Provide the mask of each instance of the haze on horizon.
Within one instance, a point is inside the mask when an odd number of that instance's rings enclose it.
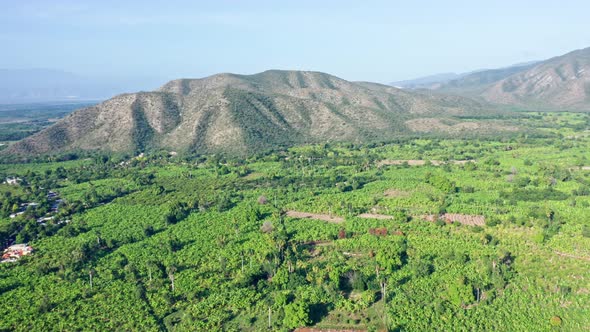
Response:
[[[330,73],[348,80],[372,81],[385,83],[445,72],[464,72],[484,68],[502,67],[517,63],[544,59],[590,46],[590,22],[587,18],[590,3],[580,0],[561,2],[540,0],[478,2],[470,1],[364,1],[325,1],[320,4],[307,0],[286,3],[273,1],[217,1],[213,2],[170,0],[165,4],[148,1],[112,1],[35,0],[23,2],[4,1],[0,6],[0,42],[5,46],[0,61],[0,69],[46,68],[57,69],[91,77],[153,79],[163,81],[183,77],[202,77],[221,72],[250,74],[270,69],[314,70]]]

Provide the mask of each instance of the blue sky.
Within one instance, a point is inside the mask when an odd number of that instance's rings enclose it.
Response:
[[[294,69],[323,71],[351,80],[387,82],[443,72],[461,72],[484,68],[491,68],[550,57],[590,46],[590,1],[504,0],[490,1],[346,1],[245,1],[118,1],[106,0],[96,1],[36,0],[22,1],[0,0],[0,68],[54,68],[87,75],[117,77],[158,77],[164,80],[182,77],[201,77],[220,72],[253,73],[269,69]]]

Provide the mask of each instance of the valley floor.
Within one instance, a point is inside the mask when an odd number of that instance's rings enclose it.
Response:
[[[0,165],[1,179],[19,177],[19,183],[0,184],[0,243],[5,247],[26,242],[33,251],[14,262],[0,264],[0,330],[262,331],[267,329],[285,331],[308,327],[316,330],[411,331],[439,330],[486,331],[581,331],[590,329],[590,175],[590,140],[581,126],[585,114],[543,114],[539,123],[547,123],[546,136],[487,139],[407,139],[369,146],[340,145],[304,146],[239,161],[215,156],[186,158],[157,152],[138,157],[93,154],[71,161]]]

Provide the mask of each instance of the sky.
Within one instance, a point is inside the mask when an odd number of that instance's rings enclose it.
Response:
[[[202,77],[221,72],[249,74],[271,69],[311,70],[326,72],[350,80],[374,81],[384,83],[439,73],[469,71],[549,58],[577,49],[590,47],[590,0],[523,0],[371,1],[310,1],[306,0],[288,1],[232,1],[224,0],[206,1],[40,0],[0,0],[0,68],[14,69],[31,68],[51,68],[97,77],[172,79]]]

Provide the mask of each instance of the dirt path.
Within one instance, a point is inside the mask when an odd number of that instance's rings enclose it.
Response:
[[[314,219],[323,221],[331,223],[342,223],[346,220],[344,218],[332,215],[332,216],[325,214],[318,214],[296,211],[291,210],[286,212],[286,215],[293,218],[304,219],[304,218],[309,219]]]
[[[364,213],[357,216],[357,217],[361,218],[370,219],[375,219],[386,220],[393,219],[393,216],[380,214],[366,213]]]
[[[581,260],[590,261],[590,257],[587,257],[577,256],[565,253],[557,251],[554,250],[554,253],[558,255],[563,257],[567,257],[576,259]]]
[[[410,166],[422,166],[426,164],[427,160],[382,160],[376,163],[378,167],[384,166],[395,165],[402,165],[406,163]],[[430,163],[435,166],[439,166],[445,164],[450,164],[463,165],[470,162],[476,162],[473,160],[456,160],[450,161],[430,160]]]

